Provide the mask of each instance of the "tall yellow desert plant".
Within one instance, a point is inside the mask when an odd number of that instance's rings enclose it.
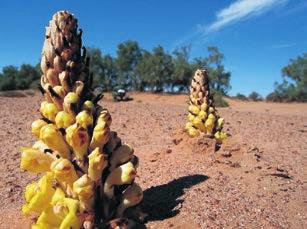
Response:
[[[139,204],[143,196],[141,188],[134,182],[138,161],[131,146],[122,142],[115,132],[110,129],[112,119],[108,110],[97,104],[103,95],[93,93],[92,87],[92,79],[89,72],[89,60],[86,56],[86,50],[82,46],[81,36],[82,32],[78,27],[76,17],[65,10],[55,13],[46,30],[41,62],[42,75],[40,88],[45,98],[41,103],[39,110],[41,118],[32,123],[32,133],[39,139],[30,147],[22,147],[21,152],[21,170],[36,173],[44,173],[38,181],[27,185],[25,192],[25,205],[21,208],[25,215],[34,214],[38,218],[32,226],[33,229],[46,229],[53,228],[70,229],[102,227],[108,224],[111,220],[125,217],[126,209]],[[129,222],[129,220],[122,220],[122,222]]]
[[[191,82],[190,89],[188,113],[187,122],[185,127],[189,136],[193,137],[197,136],[201,134],[205,136],[215,138],[219,144],[220,143],[227,138],[227,134],[222,131],[224,120],[219,114],[216,109],[214,105],[213,97],[210,93],[209,80],[207,72],[205,70],[201,70],[197,69],[193,78]]]

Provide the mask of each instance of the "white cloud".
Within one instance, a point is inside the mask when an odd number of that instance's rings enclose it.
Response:
[[[192,49],[196,46],[203,43],[208,41],[214,39],[214,32],[215,32],[225,27],[240,21],[246,19],[257,16],[266,12],[269,10],[276,9],[279,6],[283,7],[287,3],[291,0],[235,0],[234,2],[222,9],[216,12],[216,19],[210,24],[198,24],[194,27],[192,32],[182,37],[174,42],[172,46],[173,49],[180,46],[193,43]],[[274,48],[281,48],[279,47],[271,47]]]
[[[206,33],[214,32],[230,24],[249,17],[253,16],[258,15],[275,6],[285,2],[289,0],[237,0],[231,4],[227,7],[217,12],[215,21],[209,25],[205,26],[200,26],[199,31]]]
[[[279,49],[292,47],[296,45],[296,43],[282,43],[280,44],[275,44],[270,47],[274,49]]]

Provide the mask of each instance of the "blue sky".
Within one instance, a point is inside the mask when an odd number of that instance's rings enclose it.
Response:
[[[273,90],[275,81],[282,81],[280,70],[293,58],[307,51],[307,0],[220,0],[216,1],[208,0],[138,0],[122,1],[118,0],[100,1],[62,1],[35,1],[31,0],[23,1],[12,0],[0,2],[0,23],[1,27],[0,44],[0,68],[6,65],[19,65],[23,63],[29,63],[34,64],[38,62],[43,42],[44,29],[54,12],[65,9],[75,14],[79,21],[79,26],[84,30],[84,37],[83,42],[85,46],[94,46],[100,48],[105,53],[116,54],[116,47],[118,43],[130,39],[138,41],[141,47],[151,49],[160,43],[169,53],[176,47],[188,44],[192,44],[191,58],[207,55],[206,46],[215,45],[225,54],[225,68],[232,72],[231,84],[232,88],[229,94],[234,95],[239,92],[247,94],[254,90],[265,96]]]

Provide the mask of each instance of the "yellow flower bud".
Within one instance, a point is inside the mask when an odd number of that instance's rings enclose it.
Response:
[[[187,130],[192,127],[193,127],[193,124],[191,122],[187,122],[185,128]]]
[[[65,158],[69,158],[70,156],[70,151],[69,147],[65,141],[62,134],[59,131],[54,124],[49,124],[42,127],[40,133],[40,139],[53,150],[58,151],[61,157]]]
[[[227,139],[228,135],[227,137],[227,133],[218,131],[219,132],[216,132],[214,136],[218,143],[222,143],[223,140]]]
[[[198,115],[193,121],[193,125],[201,131],[203,131],[201,132],[205,131],[205,126],[202,120]]]
[[[64,201],[64,202],[67,207],[69,211],[67,215],[66,215],[59,228],[60,229],[69,229],[67,228],[77,229],[81,228],[82,222],[78,217],[77,214],[79,207],[79,203],[77,200],[69,198],[65,198]]]
[[[76,122],[81,125],[84,129],[88,129],[87,128],[92,126],[93,124],[93,116],[87,111],[81,111],[81,113],[80,111],[76,117]]]
[[[60,158],[60,159],[55,160],[51,165],[51,170],[54,174],[55,178],[61,183],[71,184],[78,179],[78,177],[74,168],[73,164],[67,159]]]
[[[91,113],[92,114],[94,110],[95,107],[92,101],[88,100],[87,100],[83,103],[82,108],[82,110],[85,110]]]
[[[35,136],[39,138],[40,133],[40,129],[44,126],[47,125],[47,122],[43,121],[45,120],[39,119],[37,120],[36,120],[32,123],[31,127],[31,131]]]
[[[208,106],[207,107],[207,102],[206,104],[205,102],[201,104],[201,110],[206,111]]]
[[[75,115],[78,109],[78,106],[79,98],[77,94],[73,92],[69,92],[64,98],[63,106],[64,110],[65,111],[73,115]]]
[[[56,188],[56,190],[51,200],[51,205],[56,205],[57,202],[65,198],[65,194],[63,190],[60,188]]]
[[[33,184],[26,188],[26,192],[25,195],[27,203],[22,207],[23,214],[27,215],[31,212],[41,213],[48,205],[55,191],[52,185],[53,180],[53,176],[51,172],[47,172],[39,181],[36,185]]]
[[[66,131],[66,139],[67,143],[71,146],[75,154],[78,159],[83,159],[83,158],[87,153],[88,148],[89,144],[89,136],[87,130],[88,129],[85,129],[81,126],[76,123],[67,128]]]
[[[55,123],[58,128],[65,128],[65,129],[71,125],[75,122],[75,120],[74,116],[70,113],[64,111],[61,111],[56,115],[55,119]]]
[[[94,199],[94,182],[89,178],[87,174],[85,174],[82,176],[77,180],[73,183],[73,191],[80,201],[80,208],[81,212],[85,212],[83,211],[89,212],[93,211]]]
[[[189,135],[189,136],[194,137],[198,136],[200,134],[199,130],[195,129],[194,127],[190,127],[190,129],[189,127],[187,131]]]
[[[99,124],[105,122],[107,126],[109,126],[110,127],[112,120],[111,116],[108,110],[106,109],[101,108],[101,109],[98,110],[97,115],[98,113],[97,124]]]
[[[98,147],[93,150],[89,156],[88,155],[89,161],[88,174],[91,179],[96,182],[101,179],[102,172],[106,166],[107,166],[108,162],[106,158],[106,155],[104,154],[103,153],[99,147]]]
[[[59,203],[56,205],[47,207],[41,214],[37,220],[36,224],[34,225],[35,227],[32,226],[32,229],[34,228],[41,229],[46,229],[44,228],[51,229],[58,228],[61,224],[65,217],[68,213],[68,208]]]
[[[90,146],[90,149],[94,150],[97,146],[98,147],[102,148],[108,141],[110,137],[110,130],[109,126],[106,125],[106,122],[100,122],[94,127],[93,134]]]
[[[207,113],[205,111],[201,110],[198,115],[199,118],[203,120],[205,120],[207,117]]]
[[[197,114],[201,111],[200,110],[196,105],[190,105],[188,108],[189,112],[190,112],[195,115],[199,115]]]
[[[208,117],[208,119],[216,120],[215,119],[215,118],[214,114],[210,113]]]
[[[208,116],[208,117],[205,123],[205,127],[208,135],[211,135],[214,127],[215,121],[215,117],[211,112]]]
[[[37,182],[32,182],[34,183],[31,183],[26,186],[25,193],[25,198],[26,202],[30,202],[30,201],[32,198],[36,193],[38,188],[39,188]]]
[[[92,180],[91,180],[87,174],[82,175],[79,179],[74,182],[73,186],[73,190],[74,192],[79,198],[88,199],[92,198],[94,193],[93,192],[94,184]]]
[[[32,148],[39,150],[45,153],[47,153],[44,151],[48,150],[51,154],[52,150],[44,143],[42,142],[44,141],[39,140],[37,141],[33,144]]]
[[[114,185],[118,185],[129,184],[135,179],[136,175],[136,171],[133,164],[130,162],[128,162],[116,168],[112,171],[111,172],[107,178],[104,187],[104,192],[107,198],[111,199],[113,197]]]
[[[64,100],[64,104],[65,102],[68,103],[73,103],[73,104],[78,102],[79,98],[77,94],[73,92],[69,92],[65,97]]]
[[[188,114],[188,121],[191,122],[194,120],[195,116],[193,114],[189,113]]]
[[[70,198],[65,198],[64,192],[61,189],[57,188],[52,198],[51,205],[44,210],[39,217],[36,224],[32,226],[32,228],[41,229],[53,229],[57,228],[64,229],[77,229],[81,228],[82,222],[77,216],[79,205],[78,201]]]
[[[209,107],[209,111],[208,109],[209,113],[214,113],[215,111],[215,109],[213,107]]]
[[[22,170],[26,170],[30,172],[40,173],[41,172],[45,172],[50,170],[50,166],[54,159],[52,158],[50,154],[46,154],[43,152],[37,149],[35,149],[31,147],[22,147],[21,150],[22,153],[21,158],[21,168]]]
[[[53,103],[51,103],[44,101],[41,104],[41,105],[40,109],[39,109],[42,115],[49,120],[54,122],[56,115],[59,111],[55,104]]]
[[[222,129],[222,128],[224,124],[224,118],[219,118],[217,121],[218,126],[217,127],[218,129]]]

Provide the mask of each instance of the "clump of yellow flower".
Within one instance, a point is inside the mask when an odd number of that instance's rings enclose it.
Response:
[[[189,103],[187,121],[185,128],[187,132],[190,137],[195,137],[201,134],[205,136],[215,138],[217,143],[219,144],[227,138],[227,133],[223,132],[222,131],[224,120],[225,119],[221,118],[214,106],[213,96],[210,94],[209,79],[207,72],[204,70],[200,70],[198,69],[195,74],[191,82],[190,89]]]
[[[138,161],[131,146],[123,143],[116,133],[110,130],[112,119],[108,110],[98,105],[98,101],[102,98],[102,94],[97,94],[93,91],[88,59],[85,48],[82,52],[81,34],[78,29],[77,22],[73,15],[66,11],[60,11],[55,14],[47,27],[41,62],[42,75],[40,88],[45,98],[42,102],[39,111],[42,117],[34,121],[31,126],[31,132],[39,139],[30,147],[21,147],[21,170],[36,173],[45,173],[38,181],[27,185],[25,192],[25,203],[22,208],[23,215],[36,216],[36,222],[32,225],[32,229],[73,229],[98,227],[103,228],[108,225],[108,222],[116,218],[127,217],[125,213],[126,209],[139,204],[143,196],[141,188],[134,183]],[[117,186],[126,189],[121,191]]]
[[[55,188],[54,185],[56,181],[55,174],[54,172],[48,172],[37,182],[32,183],[26,186],[25,196],[26,204],[22,208],[23,214],[27,215],[33,213],[39,214],[36,224],[32,225],[32,229],[41,229],[56,228],[63,229],[70,228],[77,229],[81,228],[82,220],[77,217],[80,207],[80,200],[67,197],[67,194],[59,187]],[[80,189],[76,194],[80,194]]]
[[[40,215],[36,223],[37,224],[32,225],[32,229],[50,229],[56,228],[63,229],[70,228],[77,229],[81,228],[82,222],[77,215],[79,204],[78,200],[73,199],[65,197],[64,192],[59,188],[57,188],[52,197],[50,202],[46,206]]]

